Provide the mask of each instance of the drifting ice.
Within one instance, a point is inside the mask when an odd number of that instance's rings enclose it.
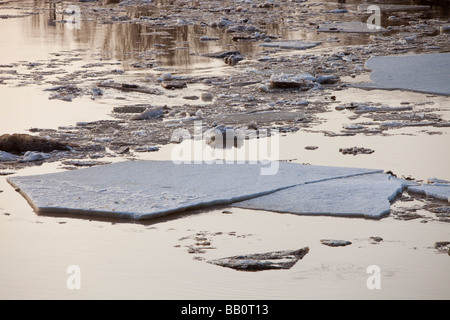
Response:
[[[401,180],[389,175],[381,173],[338,179],[334,179],[320,182],[301,185],[274,193],[266,196],[253,199],[235,204],[234,206],[242,208],[266,210],[297,214],[306,215],[322,215],[353,216],[369,218],[378,218],[390,212],[390,203],[397,195],[401,193],[406,186],[412,184],[409,181]]]
[[[268,164],[258,163],[227,163],[175,164],[170,161],[129,161],[72,171],[41,175],[8,178],[8,182],[21,192],[38,214],[53,213],[122,218],[138,220],[147,219],[185,210],[211,206],[236,204],[236,206],[297,213],[321,213],[341,215],[354,215],[372,218],[379,218],[389,210],[389,201],[402,190],[406,182],[384,174],[380,170],[302,165],[293,163],[280,162],[277,173],[273,175],[261,175],[261,170]]]

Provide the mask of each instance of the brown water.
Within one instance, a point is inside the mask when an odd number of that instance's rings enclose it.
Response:
[[[0,242],[0,299],[11,299],[247,299],[448,299],[450,295],[449,257],[433,250],[434,242],[450,240],[448,224],[442,222],[398,221],[390,217],[377,221],[358,219],[323,217],[306,217],[268,212],[223,208],[183,214],[142,224],[42,216],[36,215],[25,200],[8,185],[4,177],[0,177]],[[161,30],[137,24],[101,24],[94,21],[82,21],[81,29],[68,29],[60,22],[65,4],[40,1],[14,1],[0,6],[0,14],[21,14],[24,10],[38,13],[20,18],[0,19],[0,65],[18,64],[17,73],[29,74],[28,62],[45,62],[59,54],[68,59],[64,69],[75,70],[85,63],[104,61],[119,64],[111,67],[132,70],[131,63],[146,62],[155,64],[157,70],[174,70],[187,74],[222,74],[227,71],[222,62],[191,54],[236,49],[249,55],[259,49],[255,44],[248,42],[232,42],[217,30],[186,25]],[[320,132],[301,131],[281,138],[280,159],[314,164],[378,168],[422,180],[435,176],[449,180],[448,128],[435,129],[442,134],[432,135],[412,129],[394,130],[390,136],[325,137],[319,130],[339,130],[343,123],[349,123],[348,114],[335,111],[332,104],[329,112],[322,116],[328,121],[314,129]],[[70,104],[56,100],[48,100],[48,94],[42,91],[44,84],[25,85],[29,78],[24,76],[24,84],[19,79],[0,85],[0,133],[22,132],[31,127],[51,127],[107,118],[112,107],[120,102],[109,100],[101,102],[88,99],[76,99]],[[206,260],[240,254],[299,248],[310,246],[310,253],[291,270],[254,273],[243,273],[207,264]],[[450,98],[400,92],[367,91],[352,89],[335,93],[339,102],[383,102],[394,106],[403,101],[418,102],[431,99],[442,112],[445,119],[449,119]],[[330,36],[299,30],[287,30],[275,23],[268,29],[289,39],[323,40]],[[186,246],[191,244],[196,233],[205,234],[215,248],[202,255],[188,254]],[[379,265],[382,275],[381,290],[369,290],[366,285],[369,265]],[[67,269],[72,264],[81,268],[81,290],[69,290],[66,285]],[[406,4],[432,4],[435,17],[448,18],[448,1],[402,1]],[[337,149],[356,145],[374,148],[376,153],[366,156],[342,156]],[[60,171],[59,162],[21,170],[14,175],[25,175]],[[334,45],[366,44],[370,37],[358,35],[337,35],[342,42]],[[354,245],[344,248],[330,248],[319,244],[325,238],[350,240]],[[166,146],[158,153],[149,155],[148,159],[170,159],[171,146]],[[213,42],[199,42],[201,35],[216,36],[221,40]],[[381,236],[385,241],[376,245],[369,243],[370,236]],[[151,15],[153,11],[143,8],[128,15]],[[152,10],[164,7],[165,1],[155,1]],[[339,8],[339,4],[330,1],[323,8]],[[305,151],[307,144],[320,147],[315,151]],[[105,1],[105,7],[114,6],[114,1]],[[231,210],[233,214],[221,214],[224,209]],[[361,2],[347,0],[348,5]]]

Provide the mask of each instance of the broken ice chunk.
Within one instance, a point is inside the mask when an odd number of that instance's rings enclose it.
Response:
[[[416,186],[412,186],[408,188],[408,191],[415,193],[421,194],[437,199],[445,201],[450,202],[450,185],[444,184],[437,184],[433,185],[425,184],[427,185]]]
[[[390,212],[390,202],[411,182],[399,179],[386,174],[379,173],[377,174],[370,174],[353,177],[323,181],[301,185],[235,204],[232,206],[243,208],[264,210],[303,215],[321,215],[344,216],[375,218],[380,218],[384,215]]]
[[[338,240],[324,239],[320,242],[324,245],[332,247],[342,247],[347,246],[352,244],[352,242],[344,240]]]
[[[50,158],[51,158],[51,154],[33,151],[28,151],[23,155],[22,159],[19,160],[19,162],[30,162],[46,160]]]
[[[295,50],[304,50],[315,47],[321,44],[321,42],[317,42],[301,41],[295,40],[297,41],[286,41],[272,42],[268,42],[261,44],[260,45],[260,46],[265,47],[269,47],[282,49]]]
[[[19,159],[19,157],[13,154],[7,152],[1,151],[0,152],[0,162],[15,161]]]
[[[153,108],[149,108],[145,111],[142,113],[131,118],[131,120],[144,120],[155,119],[160,118],[164,116],[163,109],[162,107],[157,107]]]
[[[278,269],[290,269],[309,252],[309,248],[307,247],[298,250],[288,251],[280,251],[256,254],[242,255],[208,261],[208,263],[230,268],[241,271],[258,271]]]
[[[356,21],[349,22],[332,22],[334,23],[327,22],[319,25],[317,31],[322,32],[333,32],[354,33],[376,33],[380,32],[385,31],[385,29],[377,26],[373,29],[369,28],[367,23]]]

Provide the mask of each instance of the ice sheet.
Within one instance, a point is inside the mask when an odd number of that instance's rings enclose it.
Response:
[[[276,48],[294,50],[303,50],[315,47],[321,44],[321,42],[298,41],[297,41],[282,41],[278,42],[271,42],[260,44],[260,46],[265,47]]]
[[[381,173],[331,180],[301,185],[264,196],[235,204],[232,206],[243,208],[282,212],[303,215],[321,215],[344,216],[372,218],[380,218],[384,215],[390,212],[390,201],[394,199],[410,182],[398,179],[390,175]]]
[[[337,21],[333,22],[326,22],[319,25],[317,31],[322,32],[332,32],[353,33],[380,33],[386,30],[381,27],[369,28],[367,23],[356,21],[344,22]]]
[[[20,191],[38,213],[63,213],[93,215],[105,217],[116,217],[140,220],[159,216],[188,209],[223,204],[228,204],[249,199],[301,184],[364,174],[379,172],[379,170],[369,169],[313,166],[282,162],[278,163],[278,172],[274,175],[261,175],[261,168],[267,168],[268,164],[259,163],[229,164],[175,164],[170,161],[128,161],[72,171],[41,175],[20,177],[9,177],[8,182]]]
[[[416,55],[394,56],[374,57],[368,60],[366,64],[367,68],[372,70],[370,77],[372,83],[363,84],[362,87],[384,89],[400,89],[428,93],[444,95],[450,95],[450,73],[447,71],[450,70],[450,53],[441,53],[437,54],[424,54]]]
[[[408,188],[408,191],[415,193],[423,194],[430,197],[445,201],[450,202],[450,184],[437,184],[435,185],[429,185],[413,186]]]

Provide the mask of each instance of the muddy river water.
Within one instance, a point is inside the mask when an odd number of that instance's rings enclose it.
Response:
[[[353,85],[369,79],[362,58],[384,50],[409,54],[449,52],[448,41],[436,25],[449,25],[449,1],[389,1],[395,5],[430,6],[423,10],[390,11],[382,16],[381,25],[389,29],[387,34],[317,32],[318,24],[330,21],[366,21],[367,15],[358,14],[357,6],[364,1],[280,1],[282,6],[256,7],[261,4],[279,1],[227,1],[217,9],[211,6],[202,14],[202,1],[183,1],[189,12],[184,13],[182,5],[160,0],[134,6],[131,1],[100,1],[86,4],[75,1],[6,0],[0,5],[0,134],[32,133],[80,142],[104,141],[109,131],[93,131],[103,135],[88,138],[76,125],[104,121],[117,122],[123,128],[129,119],[113,112],[113,108],[145,104],[168,107],[164,122],[132,125],[133,138],[144,130],[168,131],[185,109],[192,114],[203,109],[205,126],[209,126],[222,114],[242,112],[242,104],[254,111],[301,111],[309,121],[274,121],[266,125],[280,129],[278,160],[319,165],[381,169],[420,182],[434,177],[449,180],[450,96],[395,90],[365,90]],[[392,205],[392,213],[380,220],[327,217],[312,217],[223,207],[184,213],[143,223],[37,215],[22,196],[6,182],[6,176],[39,174],[71,169],[57,161],[17,166],[0,163],[0,299],[375,299],[450,299],[449,255],[434,248],[437,241],[450,241],[448,220],[439,220],[427,209],[432,204],[448,208],[448,203],[406,194]],[[326,56],[326,68],[342,71],[340,85],[309,92],[271,91],[267,94],[261,89],[272,72],[294,72],[292,68],[305,67],[296,60],[319,61]],[[241,272],[212,265],[204,261],[233,255],[303,248],[310,247],[310,252],[291,269],[259,272]],[[227,22],[226,16],[238,8],[253,18],[256,31],[278,39],[321,42],[321,46],[301,51],[272,50],[261,46],[261,38],[253,33],[235,34],[245,40],[235,38],[210,22]],[[92,91],[101,81],[136,82],[161,90],[159,76],[168,72],[189,84],[187,88],[150,95],[104,89],[101,96],[93,96]],[[101,160],[113,162],[131,159],[170,160],[174,146],[160,138],[158,152],[119,156],[112,144],[106,146]],[[413,106],[408,114],[356,114],[355,109],[342,107],[357,103],[388,107]],[[246,59],[234,66],[204,55],[229,50],[239,51]],[[81,89],[69,101],[52,97],[49,88],[71,84]],[[368,267],[374,265],[381,269],[381,289],[371,290],[367,287]],[[67,282],[69,266],[78,266],[81,271],[81,289],[70,289]],[[388,122],[418,118],[433,123],[383,128]],[[321,245],[320,239],[340,239],[352,241],[351,247],[333,248]],[[347,155],[338,150],[350,147],[364,147],[375,151],[370,154]],[[421,42],[411,46],[408,31],[431,44],[427,47]],[[420,216],[410,220],[400,219],[396,212],[415,212]],[[333,63],[343,56],[349,57],[352,68]],[[198,238],[207,239],[211,246],[199,251]],[[198,98],[209,91],[216,97],[212,103]],[[307,99],[308,107],[304,109],[291,102]],[[249,87],[232,84],[254,81]],[[384,240],[375,244],[370,238],[376,236]],[[424,27],[411,31],[403,25]],[[68,14],[68,8],[81,13]],[[129,130],[118,133],[125,137]]]

